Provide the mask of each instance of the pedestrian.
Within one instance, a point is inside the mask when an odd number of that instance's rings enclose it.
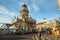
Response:
[[[38,36],[40,40],[41,40],[41,33],[38,29]]]
[[[55,36],[56,39],[57,37],[57,30],[54,30]]]
[[[59,35],[59,30],[57,30],[57,37],[59,37],[60,33]]]

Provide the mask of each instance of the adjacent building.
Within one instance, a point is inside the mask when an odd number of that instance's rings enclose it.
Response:
[[[53,20],[48,20],[44,22],[39,22],[41,23],[36,24],[36,27],[37,29],[42,27],[47,28],[53,28],[58,24],[60,24],[60,21],[59,21],[55,19]]]
[[[43,27],[45,27],[44,22],[41,22],[36,24],[36,29]]]

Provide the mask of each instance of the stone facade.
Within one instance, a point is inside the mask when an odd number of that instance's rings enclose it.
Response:
[[[29,11],[26,4],[23,4],[20,11],[20,18],[17,17],[17,19],[15,16],[12,22],[12,24],[16,24],[15,25],[19,30],[18,31],[22,30],[26,31],[24,30],[29,30],[29,31],[33,30],[36,26],[36,20],[35,20],[30,16],[29,18]]]

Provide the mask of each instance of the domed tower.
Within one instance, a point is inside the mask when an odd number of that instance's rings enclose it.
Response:
[[[22,19],[23,18],[27,18],[28,16],[28,14],[29,12],[26,4],[23,4],[20,11],[20,18]]]
[[[12,25],[13,24],[17,22],[16,15],[12,21]]]

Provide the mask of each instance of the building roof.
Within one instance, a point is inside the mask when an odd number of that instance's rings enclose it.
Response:
[[[21,8],[20,13],[23,12],[29,12],[26,4],[23,4]]]
[[[44,22],[39,22],[41,23],[37,23],[37,25],[46,23]]]
[[[27,5],[25,3],[21,6],[23,7],[27,7]]]

